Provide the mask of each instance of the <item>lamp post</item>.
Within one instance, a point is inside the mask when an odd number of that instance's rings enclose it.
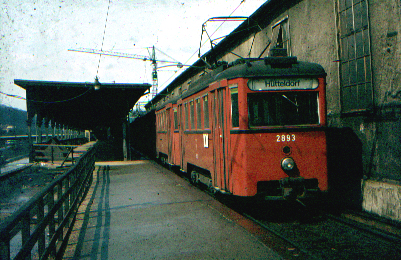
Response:
[[[94,86],[94,90],[99,90],[101,85],[99,81],[98,76],[96,76],[95,79]]]

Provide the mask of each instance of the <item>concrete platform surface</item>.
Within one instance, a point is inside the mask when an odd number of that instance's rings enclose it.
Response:
[[[108,166],[100,164],[95,167],[94,180],[89,192],[79,209],[76,222],[64,255],[64,259],[282,259],[278,254],[264,244],[254,235],[247,231],[240,223],[245,221],[243,217],[221,204],[180,177],[151,161],[136,161],[132,163],[112,163]]]

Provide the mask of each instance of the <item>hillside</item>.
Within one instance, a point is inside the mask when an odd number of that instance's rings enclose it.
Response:
[[[16,134],[18,135],[27,133],[27,122],[26,124],[27,116],[27,112],[25,111],[14,108],[7,106],[5,106],[0,104],[0,135]]]

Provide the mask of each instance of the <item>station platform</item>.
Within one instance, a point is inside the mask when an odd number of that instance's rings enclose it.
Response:
[[[64,259],[282,259],[277,253],[263,243],[257,234],[251,232],[253,223],[212,198],[177,175],[152,161],[146,160],[123,162],[96,162],[93,183],[77,214],[77,218],[64,255]]]

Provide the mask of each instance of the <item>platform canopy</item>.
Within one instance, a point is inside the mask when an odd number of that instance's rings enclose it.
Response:
[[[28,117],[28,121],[36,115],[41,119],[47,120],[55,123],[82,130],[88,129],[89,130],[99,127],[108,127],[121,124],[122,120],[125,120],[130,110],[144,93],[152,85],[148,84],[114,83],[96,84],[93,82],[88,83],[41,81],[14,79],[14,83],[26,90]]]

